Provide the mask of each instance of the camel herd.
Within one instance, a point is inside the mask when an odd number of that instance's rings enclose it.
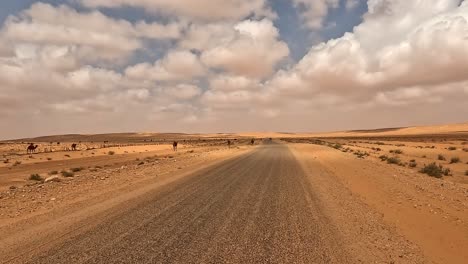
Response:
[[[27,147],[27,154],[37,153],[36,152],[37,147],[38,149],[38,145],[34,145],[33,143],[29,143],[29,144]],[[78,144],[74,143],[72,143],[70,148],[66,148],[66,150],[76,151],[77,149]],[[172,145],[173,147],[173,151],[177,151],[178,141],[174,141]],[[233,143],[229,138],[227,141],[227,144],[229,148],[230,148]],[[255,139],[252,138],[250,142],[251,146],[255,144]],[[108,141],[104,141],[104,143],[108,143]],[[60,142],[57,142],[58,145],[60,145]]]

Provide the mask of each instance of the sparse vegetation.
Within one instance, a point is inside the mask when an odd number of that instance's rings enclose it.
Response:
[[[63,156],[68,157],[70,158],[71,156],[67,154]]]
[[[388,158],[389,157],[385,155],[381,155],[380,157],[379,155],[379,159],[382,161],[386,161]]]
[[[447,159],[441,154],[438,155],[438,160],[443,161],[444,161]]]
[[[447,148],[449,149],[448,150],[452,151],[457,150],[457,148],[452,146]]]
[[[52,175],[57,175],[58,173],[58,171],[54,170],[55,171],[51,171],[47,174]]]
[[[413,168],[417,167],[417,163],[413,160],[411,162],[410,160],[409,167]]]
[[[465,171],[465,176],[468,176],[468,170]]]
[[[388,151],[391,153],[398,154],[403,154],[403,151],[399,149],[395,149],[397,150],[392,150]]]
[[[106,154],[110,155],[114,155],[116,153],[114,151],[110,151]]]
[[[397,157],[391,157],[386,160],[388,164],[395,164],[399,165],[401,164],[401,160]]]
[[[138,162],[139,167],[141,165],[144,165],[146,163],[142,161],[139,163]]]
[[[78,167],[74,168],[70,168],[71,171],[74,172],[78,172],[84,170],[84,168],[82,167]]]
[[[459,163],[460,162],[460,158],[458,157],[452,157],[450,161],[450,164]]]
[[[13,166],[17,166],[21,164],[23,162],[19,161],[15,161],[13,165]]]
[[[61,171],[62,176],[65,177],[74,177],[74,173],[72,172],[67,171],[63,170],[65,171]]]
[[[38,181],[43,181],[44,179],[38,174],[31,174],[29,178],[29,180]]]
[[[432,177],[438,178],[442,178],[442,176],[449,176],[450,174],[450,169],[448,168],[443,168],[443,166],[441,165],[437,165],[435,162],[428,165],[426,165],[419,171]]]
[[[48,161],[52,160],[52,158],[48,157],[47,158]]]

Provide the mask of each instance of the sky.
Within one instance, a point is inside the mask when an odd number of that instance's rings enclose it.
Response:
[[[468,113],[468,1],[456,0],[220,0],[43,0],[0,1],[0,139],[8,139],[57,134],[129,132],[184,132],[188,133],[273,131],[280,132],[313,132],[467,122]]]

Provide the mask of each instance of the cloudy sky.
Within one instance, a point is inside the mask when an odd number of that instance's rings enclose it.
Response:
[[[468,121],[468,1],[454,0],[173,0],[45,0],[41,2],[29,0],[14,0],[0,2],[0,139],[53,134],[145,131],[162,132],[317,131],[449,123]]]

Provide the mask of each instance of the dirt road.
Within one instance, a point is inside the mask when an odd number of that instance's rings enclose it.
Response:
[[[266,144],[247,153],[187,176],[122,203],[78,223],[59,235],[50,230],[36,231],[39,242],[32,237],[17,235],[14,244],[7,238],[0,238],[0,255],[7,256],[1,260],[10,263],[431,263],[417,246],[399,234],[396,229],[385,224],[383,218],[356,197],[343,186],[324,174],[324,169],[319,167],[308,170],[297,153],[284,144]]]

